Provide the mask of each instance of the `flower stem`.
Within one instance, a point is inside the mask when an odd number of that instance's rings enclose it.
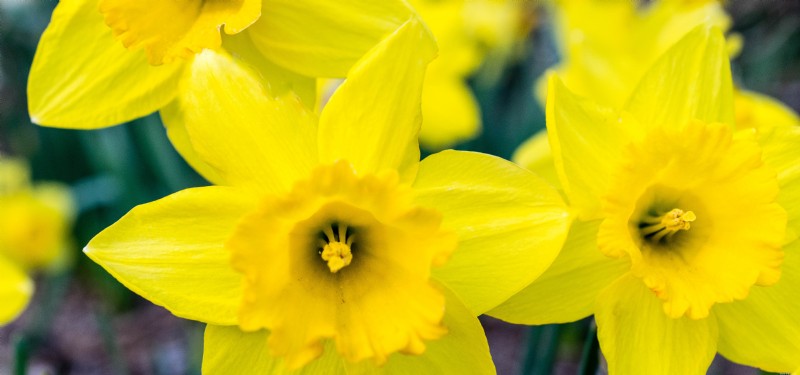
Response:
[[[559,335],[561,329],[561,325],[547,325],[543,326],[537,326],[531,327],[528,342],[528,351],[524,362],[522,375],[542,375],[551,374],[557,351]]]
[[[596,323],[592,320],[589,326],[589,331],[586,338],[582,352],[580,365],[578,374],[583,375],[596,375],[599,364],[599,342],[597,336],[597,328]]]

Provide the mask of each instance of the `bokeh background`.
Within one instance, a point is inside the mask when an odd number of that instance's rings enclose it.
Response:
[[[29,160],[34,181],[59,181],[69,186],[78,208],[69,251],[73,253],[73,264],[64,271],[37,274],[35,298],[20,319],[0,329],[0,374],[200,374],[203,325],[173,317],[168,312],[133,294],[79,252],[89,239],[136,205],[157,199],[181,189],[208,184],[175,153],[156,114],[119,126],[93,131],[64,130],[38,127],[29,122],[26,99],[26,80],[39,36],[47,25],[55,0],[0,0],[0,154]],[[479,138],[456,146],[509,158],[518,145],[544,126],[544,112],[533,96],[534,81],[560,58],[553,40],[552,19],[536,1],[527,0],[532,28],[522,43],[519,55],[501,66],[483,66],[468,80],[481,106],[484,128]],[[800,111],[800,0],[740,0],[726,2],[726,8],[734,20],[732,31],[741,34],[746,43],[733,63],[733,74],[739,86],[777,98],[796,111]],[[598,357],[592,319],[559,326],[525,327],[512,325],[489,318],[482,318],[500,375],[535,374],[585,374],[604,373],[602,358]],[[709,370],[709,374],[760,374],[758,370],[737,366],[718,358]]]

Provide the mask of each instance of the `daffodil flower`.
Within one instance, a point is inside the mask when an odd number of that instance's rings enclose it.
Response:
[[[314,100],[314,77],[343,77],[358,58],[393,31],[412,14],[413,10],[402,0],[371,1],[351,0],[333,2],[312,0],[259,0],[211,1],[189,0],[166,1],[152,0],[64,0],[56,6],[49,25],[41,37],[31,69],[28,85],[29,110],[32,121],[37,124],[61,128],[92,129],[120,124],[158,111],[173,102],[179,90],[179,82],[200,51],[224,49],[247,62],[269,81],[275,91],[292,90],[309,102]],[[179,152],[211,182],[220,182],[199,160],[188,143],[179,119],[164,118],[170,138]]]
[[[433,150],[440,150],[477,136],[481,130],[481,118],[479,106],[466,81],[485,61],[499,65],[511,55],[517,43],[527,31],[525,16],[526,2],[503,0],[448,0],[444,1],[416,0],[411,2],[437,38],[441,54],[430,65],[423,89],[422,109],[424,122],[420,134],[420,141],[423,147]]]
[[[734,125],[733,90],[725,41],[720,29],[700,27],[689,33],[649,69],[621,112],[575,95],[555,76],[549,82],[546,123],[561,185],[579,219],[574,223],[562,252],[551,267],[537,281],[489,313],[513,322],[533,324],[568,322],[595,314],[600,344],[612,374],[704,374],[716,352],[736,362],[778,372],[791,372],[800,368],[800,301],[795,297],[800,287],[800,169],[800,157],[796,146],[800,140],[800,127],[744,128],[737,131]]]
[[[56,270],[63,266],[68,258],[67,247],[69,242],[67,234],[73,213],[72,200],[66,187],[55,183],[40,183],[32,187],[28,168],[21,160],[0,158],[0,302],[0,326],[12,320],[25,308],[34,288],[33,283],[27,274],[36,270]]]
[[[84,252],[129,288],[181,317],[207,322],[203,368],[205,373],[281,373],[299,368],[304,373],[490,373],[494,372],[484,335],[475,316],[491,309],[532,281],[554,258],[566,235],[569,217],[557,193],[534,175],[502,159],[483,154],[451,151],[433,155],[420,162],[417,135],[421,121],[420,100],[424,71],[437,50],[431,36],[414,17],[359,61],[318,116],[291,95],[273,96],[250,71],[223,54],[199,53],[180,101],[189,138],[200,156],[230,184],[186,190],[138,207],[95,237]]]

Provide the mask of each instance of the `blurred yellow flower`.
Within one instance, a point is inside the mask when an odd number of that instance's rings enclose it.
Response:
[[[563,250],[552,266],[538,280],[489,314],[514,322],[536,324],[573,321],[595,313],[600,343],[611,373],[704,374],[717,351],[733,361],[775,372],[791,372],[800,368],[800,301],[795,297],[800,285],[800,164],[800,127],[734,128],[734,97],[725,40],[719,29],[700,26],[675,45],[647,71],[621,112],[575,95],[554,75],[548,89],[547,124],[558,176],[568,200],[580,219],[574,224]]]
[[[550,74],[557,74],[568,88],[576,94],[592,98],[601,104],[616,108],[623,107],[648,67],[675,42],[694,27],[701,24],[713,24],[725,30],[730,26],[730,19],[718,1],[655,0],[647,5],[625,0],[558,0],[552,4],[551,10],[556,20],[557,44],[562,48],[563,60]],[[790,109],[772,98],[737,88],[734,92],[735,123],[739,129],[794,125],[800,125],[800,118]],[[512,160],[544,177],[555,186],[560,186],[555,171],[546,132],[542,131],[525,142],[518,148]],[[729,35],[726,42],[728,54],[735,55],[743,43],[738,35]],[[546,95],[546,76],[541,78],[537,87],[537,96],[543,100]]]
[[[640,1],[621,0],[553,0],[550,9],[555,23],[556,41],[562,56],[561,61],[553,70],[570,90],[580,95],[593,98],[602,104],[621,109],[643,75],[656,59],[689,31],[701,24],[713,24],[725,30],[730,27],[730,19],[718,1],[714,0],[689,1],[685,0],[656,0],[643,5]],[[537,94],[542,101],[546,98],[547,78],[543,76],[537,86]],[[729,47],[731,52],[736,52],[741,43],[738,36],[732,36]]]
[[[274,96],[250,71],[224,55],[205,51],[197,56],[180,102],[188,134],[198,154],[228,181],[228,185],[185,190],[136,208],[94,238],[84,252],[128,287],[179,316],[207,323],[203,369],[208,373],[283,373],[302,367],[301,373],[492,373],[494,369],[477,315],[494,307],[540,275],[556,255],[566,235],[569,217],[558,194],[533,174],[499,158],[477,153],[449,151],[419,161],[420,98],[426,65],[436,54],[435,42],[421,22],[413,18],[366,55],[317,116],[291,95]]]
[[[66,187],[53,183],[41,183],[31,187],[28,167],[23,162],[15,159],[0,158],[0,276],[0,296],[3,303],[0,307],[0,324],[6,323],[15,317],[24,307],[33,290],[33,285],[26,273],[34,270],[45,269],[56,269],[63,266],[68,256],[68,232],[73,214],[72,199]]]
[[[27,305],[30,298],[33,293],[34,287],[32,280],[18,267],[0,255],[0,287],[0,298],[3,302],[0,306],[0,326],[4,325],[17,317]]]
[[[509,58],[530,27],[529,15],[531,2],[504,0],[415,0],[411,2],[431,29],[439,44],[440,54],[430,65],[424,84],[422,104],[423,124],[420,134],[420,142],[423,147],[434,150],[440,150],[477,136],[481,129],[481,117],[478,104],[465,80],[484,63],[502,65],[504,60]]]
[[[292,90],[313,105],[315,77],[344,77],[356,60],[412,15],[413,10],[402,0],[371,1],[351,0],[332,2],[316,0],[258,0],[210,1],[188,0],[167,1],[147,0],[64,0],[56,6],[49,25],[41,37],[31,69],[28,84],[29,112],[33,123],[60,128],[93,129],[120,124],[155,112],[173,103],[179,91],[178,82],[191,66],[197,53],[205,49],[224,49],[251,65],[268,81],[276,93]],[[201,162],[190,146],[180,119],[164,118],[170,138],[177,149],[199,172],[212,182],[221,182],[213,170]]]
[[[800,125],[800,118],[794,111],[778,101],[767,96],[761,94],[740,89],[735,92],[734,97],[735,119],[737,128],[753,128],[761,130],[765,130],[772,127],[791,126],[796,126]]]

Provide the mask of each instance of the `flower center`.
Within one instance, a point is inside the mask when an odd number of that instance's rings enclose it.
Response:
[[[353,258],[352,251],[353,240],[355,236],[351,233],[348,233],[348,225],[333,224],[324,228],[323,232],[325,239],[320,239],[320,247],[319,254],[323,260],[327,262],[327,266],[332,273],[336,273],[351,263]]]
[[[639,229],[640,233],[645,240],[655,244],[659,244],[663,242],[669,243],[675,234],[683,230],[688,231],[691,227],[691,222],[696,221],[696,215],[691,211],[684,211],[678,208],[673,209],[660,215],[649,212],[643,217],[639,224]]]
[[[631,274],[639,278],[662,301],[665,314],[673,318],[687,317],[697,319],[708,317],[713,304],[745,299],[753,285],[768,286],[778,281],[783,256],[781,248],[786,226],[786,213],[776,201],[779,188],[775,172],[762,162],[761,150],[751,132],[734,133],[727,125],[694,121],[684,126],[672,128],[655,128],[641,140],[631,144],[624,153],[621,165],[604,199],[603,221],[598,232],[598,247],[604,254],[614,257],[628,257],[631,262]]]
[[[445,309],[445,297],[430,279],[432,266],[442,265],[457,246],[456,236],[443,228],[441,214],[433,210],[417,206],[410,186],[400,184],[397,173],[358,175],[348,162],[341,160],[332,164],[319,166],[307,179],[298,181],[290,192],[280,195],[266,195],[260,205],[243,218],[226,244],[231,253],[231,266],[243,275],[243,296],[240,307],[238,325],[243,331],[270,330],[269,346],[271,355],[282,357],[287,368],[297,369],[322,354],[326,341],[333,341],[336,352],[353,364],[371,357],[376,364],[384,363],[392,353],[423,354],[427,342],[441,337],[448,331],[442,323]]]

